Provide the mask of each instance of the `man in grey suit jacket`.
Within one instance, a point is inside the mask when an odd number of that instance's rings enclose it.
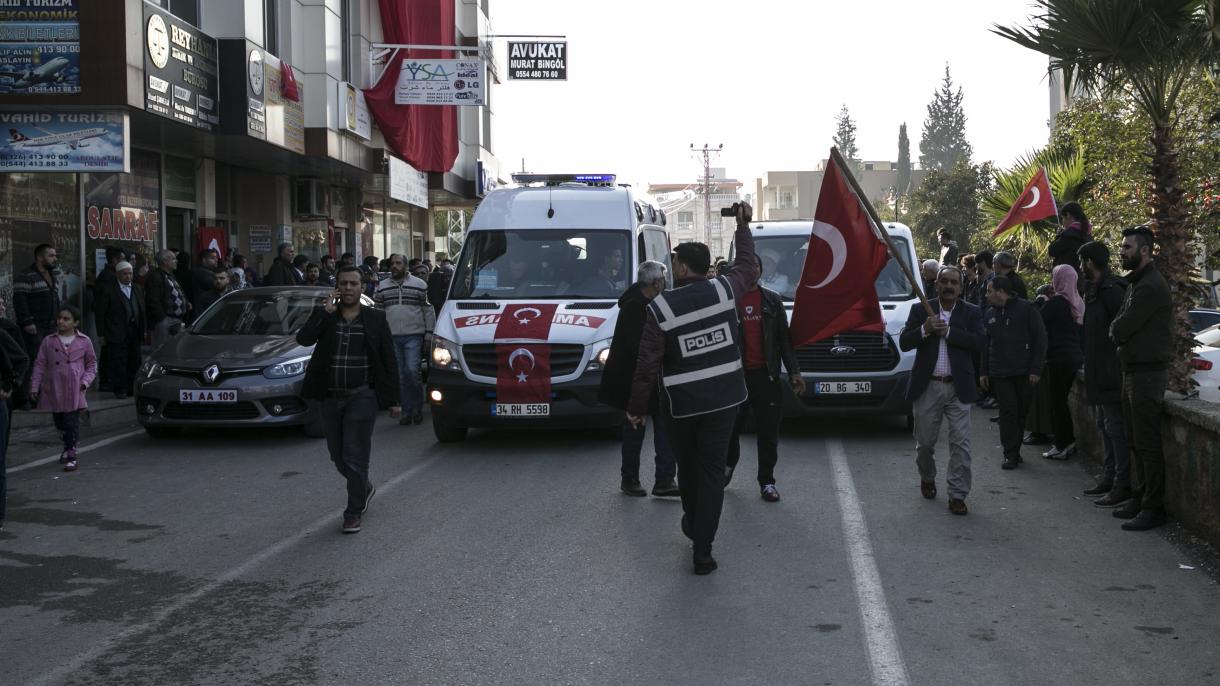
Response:
[[[965,500],[971,487],[970,450],[970,405],[977,397],[973,357],[986,347],[981,309],[961,299],[961,272],[956,266],[942,266],[937,275],[937,299],[931,303],[934,316],[929,317],[924,307],[913,307],[898,340],[903,351],[918,350],[905,397],[913,402],[917,456],[921,493],[930,500],[936,497],[936,470],[934,452],[942,420],[949,421],[950,460],[947,472],[949,510],[956,515],[967,515]]]

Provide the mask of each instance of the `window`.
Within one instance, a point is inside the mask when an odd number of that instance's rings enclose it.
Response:
[[[265,34],[264,43],[264,47],[266,51],[274,55],[279,56],[279,43],[278,38],[279,28],[277,18],[278,10],[277,6],[279,0],[263,0],[264,4],[264,30]]]
[[[451,298],[526,299],[556,297],[580,299],[598,299],[617,298],[634,277],[629,275],[631,250],[630,233],[623,231],[570,229],[542,230],[477,231],[468,236],[454,274]]]
[[[341,75],[343,81],[352,82],[351,37],[351,11],[348,3],[339,3],[340,19],[341,45]]]
[[[199,26],[199,0],[159,0],[156,4],[165,9],[175,16],[195,26]]]
[[[797,206],[797,197],[796,188],[791,186],[786,186],[777,188],[776,195],[777,200],[776,203],[778,209],[795,209]]]

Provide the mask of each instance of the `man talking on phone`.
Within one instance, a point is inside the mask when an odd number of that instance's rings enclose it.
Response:
[[[362,519],[375,492],[369,473],[372,434],[379,409],[388,409],[392,418],[400,418],[398,372],[391,334],[384,311],[362,306],[360,299],[363,289],[362,274],[356,266],[346,265],[339,268],[336,277],[336,289],[330,297],[322,299],[295,338],[301,346],[316,346],[306,370],[302,394],[306,399],[320,402],[323,431],[332,461],[347,483],[347,506],[343,514],[342,533],[359,533]]]
[[[642,428],[649,409],[649,400],[659,377],[662,386],[661,401],[678,465],[679,488],[683,507],[682,532],[694,542],[693,565],[695,574],[706,575],[718,568],[711,552],[722,509],[727,452],[739,405],[747,398],[736,303],[758,280],[759,266],[749,225],[752,218],[751,206],[743,202],[721,211],[723,216],[735,216],[737,227],[734,237],[737,254],[732,266],[713,278],[706,277],[712,265],[708,246],[695,242],[677,245],[673,254],[674,288],[659,295],[649,303],[627,410],[627,422]]]

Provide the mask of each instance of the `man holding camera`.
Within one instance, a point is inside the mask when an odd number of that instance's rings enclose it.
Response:
[[[736,304],[758,280],[758,263],[749,226],[753,211],[747,203],[735,203],[730,211],[738,223],[734,239],[738,254],[732,266],[712,279],[706,276],[711,268],[711,253],[704,243],[679,244],[673,252],[674,288],[657,296],[648,306],[648,316],[641,339],[626,419],[635,426],[643,426],[649,409],[649,400],[660,375],[663,411],[667,413],[673,449],[679,465],[679,485],[683,507],[682,530],[694,543],[693,564],[695,574],[710,574],[718,565],[710,553],[722,510],[727,449],[739,406],[747,399]]]

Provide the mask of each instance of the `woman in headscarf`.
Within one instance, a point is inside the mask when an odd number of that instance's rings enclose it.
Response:
[[[1053,447],[1042,455],[1050,459],[1067,459],[1075,450],[1075,438],[1068,398],[1077,371],[1082,363],[1081,327],[1084,313],[1084,303],[1078,291],[1076,268],[1065,264],[1054,267],[1052,274],[1053,294],[1040,309],[1047,332],[1048,343],[1047,356],[1047,373],[1050,386],[1051,413],[1055,436]]]

